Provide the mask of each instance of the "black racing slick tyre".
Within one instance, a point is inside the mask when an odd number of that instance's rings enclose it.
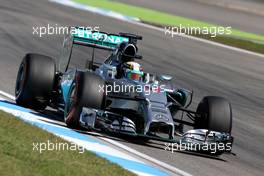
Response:
[[[18,71],[15,90],[16,103],[21,106],[28,108],[31,108],[37,110],[41,110],[45,109],[50,99],[54,84],[55,76],[55,63],[53,59],[47,56],[42,55],[38,54],[28,53],[30,54],[26,54],[21,63]]]
[[[83,107],[85,107],[97,109],[103,109],[105,104],[104,101],[105,100],[104,91],[99,89],[101,88],[100,87],[104,88],[105,86],[105,81],[99,76],[93,73],[89,72],[77,72],[75,80],[75,82],[69,92],[68,99],[66,103],[65,110],[65,121],[68,127],[73,128],[77,128],[81,127],[79,125],[80,115]]]
[[[197,108],[197,114],[199,114],[195,119],[195,128],[198,129],[206,129],[221,132],[231,133],[232,127],[232,111],[231,104],[225,99],[221,97],[211,96],[207,96],[202,99]]]

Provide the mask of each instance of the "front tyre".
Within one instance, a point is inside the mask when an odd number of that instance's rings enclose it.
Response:
[[[81,127],[79,125],[80,115],[83,107],[85,107],[97,109],[103,109],[105,105],[104,100],[105,100],[104,91],[100,90],[100,87],[104,87],[105,85],[105,81],[99,76],[93,73],[89,72],[77,72],[75,80],[70,90],[68,95],[68,99],[65,106],[65,121],[68,127],[73,128],[77,128]]]
[[[221,97],[211,96],[207,96],[202,99],[197,108],[197,114],[199,114],[199,116],[195,118],[195,128],[198,129],[206,129],[221,132],[231,133],[232,127],[232,111],[231,104],[225,99]]]
[[[55,63],[53,59],[47,56],[42,55],[38,54],[28,53],[30,54],[26,54],[21,63],[18,71],[15,90],[16,103],[21,106],[28,108],[31,108],[37,110],[41,110],[45,109],[50,99],[54,84],[55,76]]]

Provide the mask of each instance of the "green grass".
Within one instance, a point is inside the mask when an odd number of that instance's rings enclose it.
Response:
[[[0,175],[11,176],[15,175],[16,176],[52,176],[56,175],[71,176],[85,176],[83,175],[100,176],[107,175],[118,176],[122,175],[127,176],[133,175],[133,174],[110,162],[97,156],[92,153],[87,151],[83,153],[76,151],[65,150],[63,151],[46,151],[42,153],[33,149],[33,143],[40,142],[45,142],[48,140],[53,143],[57,142],[61,142],[65,143],[66,141],[40,129],[34,126],[32,126],[0,110]]]
[[[233,38],[225,36],[218,36],[214,38],[212,38],[209,36],[203,35],[199,35],[201,36],[195,36],[198,37],[214,41],[220,43],[232,46],[239,48],[245,49],[246,50],[255,52],[264,54],[264,44],[256,43],[251,41],[243,40],[235,38]]]
[[[220,27],[217,25],[208,23],[183,17],[173,15],[162,12],[157,11],[150,9],[135,6],[122,3],[113,1],[105,0],[73,0],[76,2],[89,5],[92,6],[110,10],[129,16],[137,17],[142,20],[147,22],[150,23],[160,24],[164,26],[179,26],[180,23],[183,27],[193,26],[194,27],[201,27],[199,28],[206,27]],[[251,40],[255,40],[264,41],[264,36],[259,35],[235,29],[232,28],[232,36],[246,39]]]

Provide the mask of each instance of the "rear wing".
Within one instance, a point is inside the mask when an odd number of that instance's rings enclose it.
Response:
[[[129,42],[130,39],[128,37],[124,37],[119,35],[114,34],[110,34],[103,32],[97,31],[85,30],[81,28],[75,28],[75,32],[72,34],[73,38],[73,44],[82,45],[92,47],[109,50],[113,50],[117,48],[120,43],[125,42]]]
[[[112,51],[116,49],[120,43],[124,42],[136,44],[138,40],[142,40],[142,37],[134,34],[126,33],[113,34],[99,31],[94,31],[81,27],[69,27],[69,31],[73,31],[73,32],[66,35],[65,36],[63,42],[63,47],[61,53],[61,54],[58,65],[58,71],[63,72],[67,70],[70,61],[72,50],[73,45],[80,45],[89,47],[102,49]]]

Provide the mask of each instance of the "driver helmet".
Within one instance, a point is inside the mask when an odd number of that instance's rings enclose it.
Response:
[[[143,76],[144,72],[143,74],[142,68],[140,64],[132,61],[128,62],[126,62],[125,65],[124,74],[125,72],[125,77],[131,80],[138,81],[140,81]]]

